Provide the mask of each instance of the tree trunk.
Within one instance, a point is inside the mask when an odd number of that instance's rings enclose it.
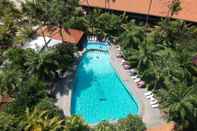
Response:
[[[44,40],[45,45],[46,47],[47,43],[44,32],[43,27],[47,25],[44,23],[40,25],[42,26],[38,27],[42,29],[41,30],[42,36]]]
[[[43,24],[42,24],[40,28],[41,28],[42,37],[43,37],[45,45],[41,48],[40,52],[42,52],[46,46],[47,47],[48,47],[48,43],[52,40],[50,38],[47,42],[46,39],[46,37],[44,33],[43,27],[47,25]]]
[[[107,4],[106,0],[105,1],[105,12],[106,10],[106,2]]]
[[[63,33],[64,29],[61,24],[60,26],[59,24],[59,31],[62,41],[63,44],[64,42]]]
[[[145,25],[147,28],[149,20],[149,16],[152,5],[152,0],[150,0],[149,3],[148,9],[146,17],[146,21]]]
[[[93,24],[92,15],[93,13],[91,11],[91,15],[90,12],[88,12],[91,16],[90,19],[90,26],[92,27],[90,27],[92,30],[91,34],[92,33],[93,35]],[[89,0],[86,0],[87,2],[88,7],[89,7],[90,7]],[[91,8],[88,8],[88,11],[89,9]]]

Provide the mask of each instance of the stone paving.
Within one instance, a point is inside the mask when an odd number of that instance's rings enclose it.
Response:
[[[140,104],[140,115],[145,123],[146,123],[147,127],[151,127],[159,125],[165,122],[162,118],[161,115],[160,110],[155,108],[152,108],[148,100],[144,97],[144,93],[146,92],[146,89],[142,88],[137,88],[136,84],[135,83],[126,71],[122,66],[120,63],[121,63],[121,59],[116,57],[116,54],[119,52],[113,44],[110,48],[110,53],[111,63],[114,68],[119,75],[122,80],[124,81],[128,88],[135,96],[139,102]]]
[[[56,98],[57,100],[55,104],[58,108],[62,110],[65,116],[70,116],[71,102],[71,89],[67,86],[71,84],[68,83],[68,80],[65,78],[62,79],[57,82],[56,88],[57,86],[56,90],[55,95],[56,93]]]

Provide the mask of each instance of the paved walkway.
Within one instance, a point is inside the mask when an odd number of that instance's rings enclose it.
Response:
[[[78,58],[77,59],[73,67],[72,66],[72,71],[69,73],[65,73],[63,77],[63,78],[58,81],[57,80],[55,93],[56,97],[56,101],[57,100],[55,104],[58,108],[62,110],[65,116],[70,116],[71,114],[71,96],[73,84],[74,76],[77,66],[78,61],[79,63],[80,56],[83,54],[80,52],[79,52],[74,55]]]
[[[113,44],[112,47],[110,49],[110,54],[111,62],[112,66],[113,66],[119,75],[124,81],[129,89],[129,91],[133,92],[133,93],[138,100],[141,105],[140,104],[141,110],[140,109],[141,114],[141,118],[142,116],[144,122],[146,123],[147,127],[151,127],[159,125],[163,123],[164,123],[164,121],[161,117],[161,114],[159,109],[152,108],[148,101],[144,96],[145,91],[146,93],[146,89],[142,88],[137,88],[135,83],[131,78],[124,68],[120,65],[121,59],[117,58],[116,55],[118,52],[115,46]]]
[[[71,102],[71,90],[69,85],[71,85],[68,81],[68,79],[64,78],[60,79],[57,83],[56,88],[56,93],[55,91],[57,101],[56,102],[55,104],[58,108],[62,110],[65,116],[70,116]]]

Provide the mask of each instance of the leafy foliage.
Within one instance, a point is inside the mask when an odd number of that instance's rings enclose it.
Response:
[[[141,76],[146,83],[146,87],[149,89],[153,89],[157,94],[161,92],[161,100],[161,104],[165,104],[163,107],[168,109],[167,111],[169,120],[172,120],[178,123],[179,127],[186,130],[191,129],[193,130],[197,128],[195,127],[196,117],[196,95],[187,90],[195,90],[196,80],[196,66],[192,62],[192,57],[196,55],[197,50],[195,46],[196,44],[195,40],[197,40],[195,36],[196,33],[193,26],[189,27],[185,22],[181,21],[168,21],[162,20],[158,25],[149,29],[149,32],[147,32],[141,27],[140,27],[134,23],[129,23],[128,26],[119,38],[119,42],[123,51],[124,56],[129,62],[132,66],[138,69]],[[166,93],[162,93],[164,89]],[[184,97],[186,97],[186,101],[184,101]],[[142,33],[145,31],[146,35]],[[129,28],[130,26],[133,30]],[[188,115],[188,117],[185,116]]]
[[[83,119],[79,118],[81,117],[75,116],[70,116],[72,117],[67,117],[64,122],[65,126],[64,125],[65,130],[72,131],[89,131],[89,127],[84,123]]]
[[[12,130],[13,131],[17,131],[17,130],[16,126],[18,121],[17,118],[16,119],[13,115],[3,112],[1,112],[0,115],[0,130],[4,131],[8,131]]]
[[[169,117],[169,120],[172,120],[177,122],[179,130],[180,129],[188,129],[196,130],[197,128],[195,123],[197,122],[197,103],[196,98],[197,100],[196,91],[197,91],[196,88],[188,87],[186,85],[182,85],[180,84],[176,86],[176,88],[173,87],[169,87],[169,90],[163,90],[160,92],[161,100],[164,110],[168,113]]]
[[[142,121],[140,120],[138,116],[134,116],[130,115],[128,117],[123,119],[119,120],[118,125],[118,130],[121,131],[128,131],[132,130],[139,131],[144,131],[146,128]]]
[[[112,124],[106,121],[104,121],[102,122],[97,125],[96,126],[94,130],[97,131],[115,131],[117,129],[115,125],[116,124]]]

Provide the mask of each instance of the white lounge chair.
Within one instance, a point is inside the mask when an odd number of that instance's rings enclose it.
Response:
[[[159,107],[159,104],[155,104],[151,105],[153,108],[155,108]]]
[[[137,74],[137,71],[135,69],[131,69],[127,71],[131,74]]]
[[[138,75],[135,75],[131,76],[132,79],[134,79],[138,78]]]
[[[153,105],[158,103],[158,100],[154,99],[156,100],[152,100],[151,99],[150,104]]]
[[[141,79],[140,78],[136,78],[135,77],[134,82],[138,83],[137,82],[141,81]]]
[[[150,96],[149,95],[153,94],[152,91],[149,91],[143,94],[146,96]]]
[[[150,101],[155,101],[156,100],[153,96],[152,98],[151,96]]]
[[[123,58],[121,61],[121,65],[126,62]]]
[[[119,47],[118,46],[117,51],[121,51],[121,48]]]
[[[137,74],[138,73],[133,73],[128,70],[128,74],[131,76],[136,76]]]
[[[146,96],[147,100],[148,99],[154,98],[153,94]]]
[[[120,54],[121,53],[117,54],[116,55],[117,58],[121,58],[123,56]]]
[[[91,42],[93,39],[93,37],[91,35],[90,38]]]
[[[129,64],[126,60],[122,59],[121,61],[121,65],[128,65],[131,66]]]

